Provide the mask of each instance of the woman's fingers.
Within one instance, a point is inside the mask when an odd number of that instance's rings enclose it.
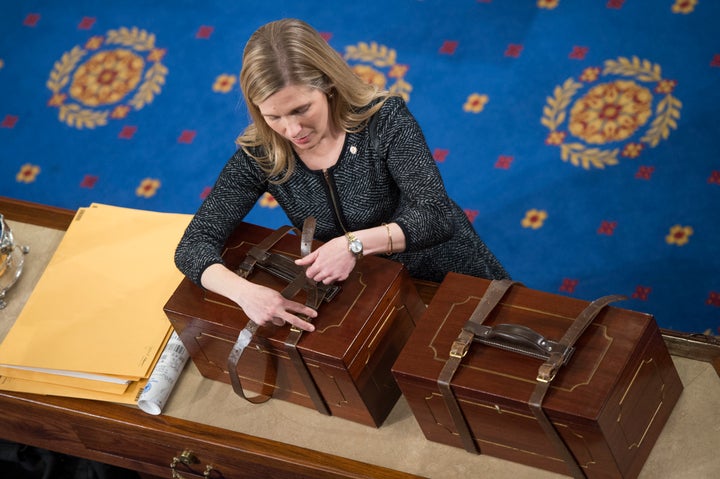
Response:
[[[352,271],[356,263],[356,258],[347,249],[347,243],[344,237],[336,238],[324,244],[308,255],[295,261],[298,265],[306,267],[306,273],[307,277],[317,282],[321,282],[325,284],[330,284],[336,281],[344,281]]]
[[[298,316],[298,314],[310,318],[315,318],[318,312],[307,306],[294,301],[288,301],[285,313],[282,317],[283,321],[288,323],[304,331],[314,331],[314,325]]]
[[[278,292],[270,288],[258,285],[254,285],[253,291],[243,297],[246,299],[240,305],[243,309],[245,313],[251,320],[259,325],[263,325],[271,323],[281,326],[287,323],[306,331],[313,331],[314,327],[309,322],[302,319],[297,315],[303,315],[307,317],[313,318],[317,316],[317,312],[311,308],[303,304],[285,298]]]

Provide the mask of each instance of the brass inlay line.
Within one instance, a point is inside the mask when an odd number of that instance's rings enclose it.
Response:
[[[534,456],[542,457],[548,459],[559,462],[564,462],[563,459],[552,456],[543,455],[536,452],[481,438],[474,437],[478,442],[488,444]],[[587,468],[596,463],[583,435],[578,433],[567,424],[557,422],[553,420],[553,425],[564,428],[571,434],[576,437],[585,444],[585,450],[590,458],[580,467]],[[444,402],[444,400],[439,393],[431,392],[431,395],[425,397],[426,404],[435,421],[436,425],[446,430],[455,436],[460,436],[453,429],[441,423],[433,413],[433,409],[430,406],[430,401],[434,398]],[[499,405],[492,406],[463,399],[459,402],[464,402],[468,404],[494,410],[500,409]],[[523,414],[505,409],[501,411],[504,414],[512,414],[535,422],[538,420],[533,416]]]
[[[364,292],[367,288],[367,284],[364,279],[364,276],[362,272],[357,272],[358,278],[358,283],[362,286],[356,297],[353,300],[351,305],[347,309],[345,313],[339,322],[329,325],[321,329],[316,329],[316,332],[324,332],[332,328],[336,327],[340,327],[348,316],[350,312],[355,306]]]
[[[354,273],[358,275],[358,282],[361,286],[361,288],[357,295],[353,300],[351,305],[342,317],[339,322],[325,326],[324,328],[315,330],[320,333],[325,332],[331,328],[340,327],[343,323],[352,309],[360,299],[360,298],[367,288],[367,283],[365,282],[363,273],[360,271]],[[231,302],[220,301],[208,298],[204,293],[203,300],[210,303],[217,304],[221,306],[236,310],[243,310],[236,304]],[[246,244],[251,245],[249,247],[256,246],[256,243],[242,241],[235,246],[226,248],[221,255],[224,257],[227,251],[239,248]],[[299,258],[300,257],[283,251],[280,253],[290,256],[294,256]]]
[[[551,456],[542,455],[536,452],[489,440],[481,438],[473,437],[477,442],[488,444],[530,455],[545,458],[559,462],[564,462],[562,459]],[[435,395],[442,401],[441,395],[432,392],[430,395],[425,397],[428,409],[433,416],[436,425],[446,430],[453,436],[459,436],[459,434],[449,427],[439,421],[433,413],[433,409],[430,407],[429,402]],[[536,421],[536,417],[513,412],[505,409],[504,413],[514,414],[531,420]],[[484,407],[495,410],[495,408],[500,406],[490,406],[464,401],[474,405]],[[561,424],[555,424],[559,426],[568,428],[568,426]],[[582,439],[582,436],[579,436],[573,432],[574,434]]]
[[[479,438],[473,438],[481,443],[488,444],[507,449],[526,454],[547,459],[558,462],[565,463],[562,459],[552,456],[543,455],[535,452],[520,448],[511,446],[507,444],[504,444]],[[459,434],[453,433],[455,435]]]
[[[440,323],[435,333],[431,338],[428,347],[433,351],[434,355],[433,359],[438,360],[444,361],[447,359],[440,359],[438,356],[438,352],[434,345],[435,341],[442,330],[445,324],[456,306],[459,306],[468,303],[472,299],[477,299],[478,301],[482,298],[475,296],[468,296],[464,301],[460,302],[453,303]]]
[[[627,395],[637,379],[638,375],[641,370],[643,365],[653,363],[653,358],[647,359],[649,360],[644,360],[638,367],[635,372],[633,377],[619,402],[620,407],[625,400]]]
[[[437,350],[433,344],[434,344],[440,332],[443,328],[448,319],[452,314],[456,306],[460,306],[465,304],[472,300],[481,301],[482,297],[471,295],[462,301],[453,303],[440,323],[435,333],[427,346],[434,351],[435,359],[438,359],[438,354]],[[501,306],[526,311],[532,312],[567,320],[572,322],[575,318],[565,316],[534,308],[511,304],[502,301],[499,302],[497,307]]]
[[[226,338],[221,337],[202,331],[201,331],[199,335],[196,335],[194,339],[195,339],[199,346],[200,344],[199,339],[200,339],[206,336],[230,344],[234,345],[235,341],[226,339]]]
[[[570,387],[560,387],[556,385],[551,386],[555,389],[570,392],[579,387],[588,385],[595,375],[608,352],[614,340],[608,335],[607,326],[593,323],[591,326],[599,328],[603,336],[607,341],[604,351],[597,357],[589,375],[585,381],[577,383]],[[474,299],[479,302],[482,298],[477,296],[471,295],[462,301],[453,303],[439,325],[428,346],[433,352],[434,360],[444,363],[447,361],[447,357],[439,357],[438,351],[434,344],[448,319],[452,314],[455,307],[463,305]],[[467,368],[474,370],[531,384],[536,384],[535,378],[524,378],[472,365],[461,363],[460,367]],[[514,305],[510,305],[504,302],[501,302],[497,305],[512,308],[520,309],[571,321],[575,319],[561,315],[550,313],[543,310]]]
[[[640,446],[643,442],[648,432],[656,417],[664,402],[660,401],[655,411],[654,411],[653,415],[644,431],[639,441],[628,446],[628,449],[636,448]]]
[[[659,392],[659,397],[660,399],[656,408],[653,414],[644,430],[639,442],[634,442],[628,446],[628,450],[640,447],[644,440],[658,413],[664,404],[664,400],[663,400],[666,384],[663,382]],[[622,410],[622,405],[633,386],[643,366],[650,364],[654,362],[654,358],[650,358],[643,361],[637,369],[631,381],[618,404],[620,407],[620,414],[619,414],[616,422],[620,423],[623,415]],[[661,380],[662,382],[662,377],[658,374]]]
[[[394,314],[395,312],[401,310],[393,304],[390,310],[385,317],[381,323],[379,323],[379,327],[375,330],[367,346],[367,349],[371,349],[375,341],[380,334],[384,329],[386,324]]]
[[[243,310],[237,304],[233,303],[231,304],[224,302],[211,299],[204,295],[203,299],[204,301],[215,304],[232,309],[239,310]]]
[[[326,374],[320,365],[310,362],[305,362],[307,368],[316,368],[328,377],[335,387],[341,399],[334,404],[341,406],[349,404],[349,402],[344,394],[337,381],[335,376]],[[259,345],[255,345],[255,349],[262,354],[266,354],[280,358],[285,360],[289,360],[289,356],[280,354],[270,350],[264,349]],[[260,381],[256,378],[244,376],[239,376],[243,379],[277,389],[279,388],[277,384],[271,384],[264,381]],[[230,344],[234,344],[234,342],[202,331],[201,336],[194,337],[199,344],[198,338],[205,336]],[[307,398],[310,396],[297,391],[286,389],[281,389],[285,392],[289,392],[292,394]],[[208,362],[222,371],[227,374],[225,367],[217,364],[208,358]]]

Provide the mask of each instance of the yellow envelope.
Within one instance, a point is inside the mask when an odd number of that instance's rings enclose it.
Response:
[[[100,392],[60,385],[32,381],[28,380],[11,378],[0,376],[0,390],[46,395],[98,400],[123,404],[137,404],[137,399],[140,394],[147,383],[147,379],[131,383],[124,393],[120,394],[115,394]]]
[[[46,383],[94,391],[116,394],[123,394],[134,380],[121,377],[80,373],[73,371],[34,369],[27,369],[23,367],[4,367],[0,366],[0,375],[8,378],[25,380],[42,383]]]
[[[183,277],[173,262],[174,250],[192,215],[162,213],[94,204],[78,212],[19,316],[0,347],[0,365],[30,367],[144,378],[148,376],[154,360],[169,333],[171,326],[163,311],[163,306]]]

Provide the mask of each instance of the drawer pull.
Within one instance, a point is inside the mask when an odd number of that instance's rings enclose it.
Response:
[[[176,469],[180,464],[188,468],[187,472],[198,474],[191,470],[191,465],[201,463],[195,454],[189,450],[185,450],[178,456],[173,457],[170,467],[172,475],[172,479],[184,479],[183,475]],[[214,469],[212,465],[207,464],[203,473],[203,477],[207,479],[216,478],[223,478],[222,474],[217,470]]]
[[[198,463],[199,461],[193,452],[189,450],[185,450],[178,456],[174,456],[170,466],[172,474],[172,479],[183,479],[183,476],[175,468],[180,464],[187,466]]]

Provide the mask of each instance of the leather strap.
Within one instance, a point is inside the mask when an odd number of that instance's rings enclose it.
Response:
[[[237,371],[238,362],[244,350],[250,343],[258,328],[257,324],[249,319],[246,326],[241,330],[235,343],[228,357],[227,363],[227,367],[231,382],[232,387],[235,393],[249,402],[256,404],[262,403],[270,399],[270,396],[262,394],[251,396],[246,395]],[[257,262],[265,259],[270,248],[275,244],[286,234],[293,229],[289,226],[284,226],[277,229],[265,238],[259,244],[252,247],[235,273],[241,276],[247,278],[253,270]]]
[[[602,309],[609,304],[626,298],[620,295],[613,295],[597,299],[585,308],[559,341],[552,343],[552,351],[547,347],[549,354],[544,354],[545,361],[539,368],[536,387],[529,401],[529,406],[541,427],[558,451],[570,470],[572,476],[578,479],[586,479],[582,469],[542,408],[542,403],[551,383],[561,366],[567,362],[574,349],[575,343]],[[438,378],[438,385],[466,451],[478,454],[481,452],[477,446],[470,430],[469,425],[450,386],[453,377],[476,335],[492,335],[492,329],[481,325],[514,283],[508,280],[493,281],[473,313],[464,326],[451,348],[450,355]],[[521,336],[524,341],[532,340],[540,350],[545,346],[540,344],[545,338],[535,336],[534,331],[512,325],[501,325],[493,332],[510,333]]]
[[[246,279],[256,266],[269,272],[275,276],[290,282],[304,273],[305,269],[295,264],[291,258],[281,254],[273,253],[269,251],[280,239],[290,231],[294,231],[300,235],[300,247],[301,257],[307,256],[311,251],[316,223],[315,217],[308,217],[305,221],[302,232],[291,226],[283,226],[275,230],[260,242],[249,250],[243,261],[235,272]],[[303,287],[307,295],[311,296],[312,303],[308,305],[314,309],[318,308],[321,300],[330,301],[339,292],[340,287],[336,285],[317,284],[313,282],[308,282]]]
[[[289,356],[307,391],[316,409],[324,415],[331,415],[330,411],[321,394],[306,364],[297,348],[298,342],[304,330],[292,326],[284,343]],[[308,278],[303,270],[285,289],[281,294],[287,298],[292,298],[302,289],[306,290],[306,305],[316,310],[321,300],[316,283]],[[310,253],[316,224],[315,218],[309,216],[304,223],[301,238],[301,256],[305,257]],[[311,318],[302,315],[303,320],[311,322]],[[304,285],[310,285],[311,287],[303,288]]]
[[[248,320],[248,322],[243,330],[241,330],[228,358],[227,365],[232,387],[235,393],[244,399],[254,404],[259,404],[269,400],[271,396],[262,394],[251,396],[246,395],[237,371],[238,362],[244,350],[249,344],[258,327],[258,325],[252,321]]]
[[[585,479],[586,477],[579,463],[552,423],[542,407],[543,401],[552,381],[555,377],[559,369],[566,360],[561,352],[551,354],[548,360],[539,367],[536,386],[529,401],[530,408],[541,427],[560,454],[567,466],[572,476],[577,479]],[[602,309],[613,302],[626,299],[626,297],[619,295],[612,295],[597,299],[588,305],[575,320],[559,342],[567,350],[572,347]]]
[[[268,258],[270,248],[271,248],[286,234],[292,230],[298,231],[294,228],[286,225],[275,230],[265,238],[258,244],[252,247],[248,252],[245,258],[236,271],[237,274],[245,278],[249,276],[258,261],[263,262]]]
[[[438,386],[464,447],[466,451],[477,454],[481,453],[474,440],[467,421],[453,392],[451,386],[452,379],[463,358],[467,353],[474,337],[472,329],[467,327],[468,323],[481,325],[515,282],[508,280],[493,280],[469,319],[452,345],[449,357],[438,377]]]
[[[284,280],[290,283],[299,275],[304,274],[304,268],[295,264],[293,259],[283,254],[270,252],[266,256],[264,261],[259,261],[253,266],[264,270],[276,277]],[[318,298],[329,303],[342,288],[337,284],[311,283],[307,283],[303,288],[309,294],[314,294],[312,290],[313,288],[317,290]]]
[[[299,375],[307,391],[317,410],[324,414],[329,415],[329,410],[296,346],[302,334],[302,330],[292,327],[284,343],[291,361]],[[235,393],[252,403],[257,404],[267,401],[271,397],[263,394],[252,397],[247,395],[244,391],[237,370],[239,360],[244,350],[249,344],[258,328],[257,324],[249,320],[239,335],[228,358],[227,365],[233,389]],[[260,265],[273,259],[278,260],[280,255],[273,256],[268,250],[293,228],[285,226],[276,230],[257,245],[251,249],[236,273],[245,277],[250,274],[256,265]],[[315,282],[308,279],[301,267],[281,293],[286,299],[291,299],[303,288],[306,292],[306,305],[314,309],[318,308],[324,297],[319,290]],[[301,257],[307,256],[311,251],[316,223],[315,218],[309,217],[305,220],[301,236]],[[302,319],[311,322],[310,318],[303,316]]]

